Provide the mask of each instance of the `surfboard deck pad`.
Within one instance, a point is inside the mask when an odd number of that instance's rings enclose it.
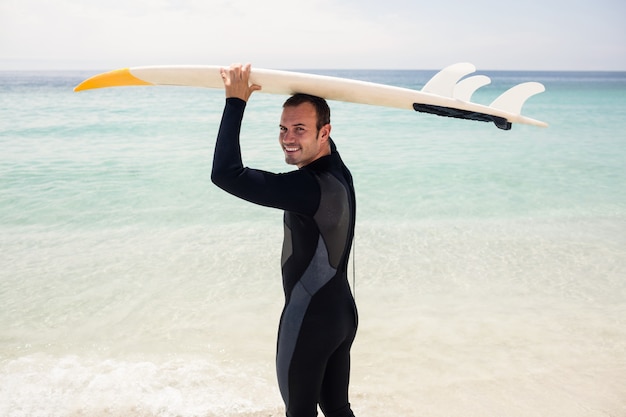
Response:
[[[483,113],[479,113],[475,112],[447,107],[437,106],[426,104],[414,103],[413,106],[415,110],[419,112],[432,114],[445,117],[449,117],[470,120],[486,122],[493,122],[499,129],[506,130],[510,130],[513,125],[504,118]]]

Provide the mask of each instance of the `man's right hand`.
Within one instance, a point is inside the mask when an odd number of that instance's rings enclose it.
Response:
[[[261,90],[261,86],[254,84],[250,84],[250,80],[251,64],[242,65],[240,64],[232,64],[229,69],[220,68],[220,72],[225,88],[226,98],[239,98],[247,102],[253,92]]]

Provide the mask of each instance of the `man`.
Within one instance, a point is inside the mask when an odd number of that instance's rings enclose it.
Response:
[[[242,165],[239,137],[244,110],[250,95],[262,87],[249,84],[250,64],[245,66],[235,65],[221,71],[226,91],[226,103],[217,139],[213,163],[212,181],[227,192],[253,203],[284,210],[284,238],[282,254],[282,269],[285,303],[279,327],[276,364],[279,386],[288,417],[307,417],[317,415],[318,404],[326,417],[354,417],[348,399],[350,349],[356,333],[357,321],[356,308],[347,277],[347,266],[355,227],[355,198],[351,174],[343,163],[331,138],[330,111],[325,100],[318,97],[296,94],[284,103],[280,124],[279,142],[287,163],[300,169],[288,173],[278,174],[247,168]]]

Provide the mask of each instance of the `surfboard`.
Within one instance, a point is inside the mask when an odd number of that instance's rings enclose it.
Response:
[[[516,85],[503,93],[489,105],[483,105],[471,101],[472,95],[480,88],[490,83],[490,79],[483,75],[467,76],[475,72],[476,68],[471,63],[458,63],[443,69],[434,76],[419,90],[344,78],[311,74],[300,72],[252,68],[250,82],[262,86],[260,92],[273,94],[290,95],[297,93],[305,93],[331,100],[412,110],[442,116],[494,123],[499,129],[510,130],[513,123],[517,123],[543,127],[548,127],[547,123],[521,115],[522,106],[528,98],[545,90],[544,86],[537,82],[527,82]],[[82,82],[73,91],[80,91],[99,88],[127,86],[156,86],[160,85],[217,88],[224,88],[220,73],[221,66],[205,65],[203,66],[148,66],[125,68],[96,75]]]

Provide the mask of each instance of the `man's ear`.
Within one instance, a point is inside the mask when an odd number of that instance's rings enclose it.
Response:
[[[320,140],[325,143],[326,141],[327,143],[330,136],[331,128],[332,130],[331,124],[325,124],[320,130],[318,135]]]

